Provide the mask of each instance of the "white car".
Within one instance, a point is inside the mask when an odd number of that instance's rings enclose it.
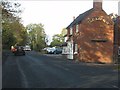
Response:
[[[47,48],[47,53],[50,54],[54,54],[55,50],[54,48]]]
[[[30,46],[26,45],[24,48],[25,51],[31,51],[31,50]]]

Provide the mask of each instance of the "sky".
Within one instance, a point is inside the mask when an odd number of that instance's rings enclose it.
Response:
[[[55,34],[60,34],[60,33],[62,29],[67,27],[73,20],[73,16],[77,17],[78,16],[84,12],[92,8],[93,6],[93,0],[57,0],[59,1],[53,0],[22,0],[21,1],[17,0],[21,3],[21,7],[23,8],[23,13],[21,15],[23,22],[24,26],[25,26],[31,23],[37,23],[35,24],[41,23],[45,26],[44,27],[46,33],[49,37],[50,43],[52,39],[52,37]],[[103,11],[104,9],[107,14],[113,13],[118,14],[118,0],[103,0]]]

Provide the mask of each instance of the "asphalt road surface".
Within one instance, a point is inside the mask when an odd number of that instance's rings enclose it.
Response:
[[[99,64],[87,63],[83,63],[65,59],[66,58],[62,58],[61,55],[42,55],[36,52],[32,51],[28,52],[27,52],[25,56],[15,56],[11,53],[8,54],[5,62],[2,67],[2,88],[118,88],[118,71],[114,69],[112,65]]]

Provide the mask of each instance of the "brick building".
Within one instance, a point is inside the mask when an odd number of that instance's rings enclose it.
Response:
[[[120,16],[118,16],[115,21],[114,26],[114,58],[115,56],[114,60],[117,61],[118,61],[118,55],[120,55]],[[119,62],[120,62],[120,61],[119,60]]]
[[[75,18],[73,22],[70,23],[66,29],[67,29],[67,47],[66,45],[67,51],[67,57],[68,59],[72,59],[81,61],[86,62],[95,62],[108,63],[112,63],[113,61],[113,50],[114,32],[114,24],[112,20],[109,15],[107,15],[105,11],[102,8],[102,2],[95,2],[94,0],[93,4],[93,8],[81,14],[76,18]]]

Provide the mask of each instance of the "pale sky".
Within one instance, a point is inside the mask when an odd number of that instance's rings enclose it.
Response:
[[[80,14],[92,8],[93,6],[93,0],[77,0],[73,1],[63,0],[59,1],[61,0],[56,1],[54,0],[34,0],[36,1],[31,0],[27,1],[28,0],[26,0],[20,1],[21,4],[24,9],[23,13],[21,15],[23,22],[23,23],[25,26],[31,23],[42,23],[44,26],[45,31],[48,36],[50,37],[49,39],[51,40],[51,37],[55,34],[56,34],[60,33],[62,29],[67,27],[73,20],[73,16],[77,17]],[[118,0],[103,0],[103,10],[105,10],[107,14],[113,13],[118,14]]]

